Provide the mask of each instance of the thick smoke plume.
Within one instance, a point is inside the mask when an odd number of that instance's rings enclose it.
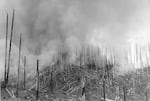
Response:
[[[149,28],[150,22],[150,10],[149,12],[150,5],[148,0],[112,0],[114,1],[108,0],[0,0],[0,12],[1,16],[0,25],[1,26],[0,31],[1,31],[0,36],[3,39],[5,35],[5,19],[7,11],[11,19],[12,9],[13,7],[16,11],[15,20],[15,26],[14,30],[13,43],[18,46],[19,34],[23,32],[23,47],[25,48],[31,53],[39,57],[45,61],[48,61],[50,56],[55,54],[57,50],[61,47],[63,48],[67,48],[71,50],[75,50],[76,48],[86,44],[91,44],[95,46],[99,46],[102,44],[111,45],[115,49],[118,60],[123,64],[125,64],[124,59],[126,55],[121,55],[129,49],[126,49],[128,45],[133,42],[129,40],[133,40],[138,41],[138,38],[142,36],[143,37],[148,39],[149,37],[148,33],[150,32]]]
[[[40,54],[43,49],[46,45],[50,43],[50,41],[57,40],[64,44],[66,40],[70,37],[75,37],[79,42],[83,42],[90,41],[94,36],[94,38],[98,36],[98,40],[103,41],[117,43],[117,42],[124,43],[128,39],[130,35],[136,34],[134,29],[136,29],[140,25],[146,23],[144,18],[150,19],[147,18],[149,14],[148,11],[149,5],[147,0],[142,1],[128,0],[127,1],[121,0],[110,1],[108,0],[93,0],[95,1],[87,0],[75,0],[77,1],[71,0],[8,0],[6,1],[2,0],[3,8],[3,18],[7,12],[11,13],[12,8],[16,8],[15,33],[15,38],[18,38],[18,35],[21,31],[24,35],[24,40],[28,48],[36,54]],[[132,32],[134,34],[129,34]]]

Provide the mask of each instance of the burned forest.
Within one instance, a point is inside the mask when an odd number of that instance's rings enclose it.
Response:
[[[129,0],[124,1],[120,0],[108,1],[110,0],[7,0],[1,0],[0,3],[0,87],[0,101],[150,101],[150,28],[150,1],[146,0],[141,1]]]

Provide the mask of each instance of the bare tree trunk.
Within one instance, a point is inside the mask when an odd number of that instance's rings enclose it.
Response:
[[[86,89],[85,83],[86,85],[86,79],[87,78],[83,77],[81,79],[81,89],[82,87],[81,97],[82,101],[85,101],[85,97]]]
[[[26,87],[26,56],[24,56],[24,90]]]
[[[18,96],[19,92],[19,84],[20,72],[20,64],[21,52],[21,46],[22,42],[21,44],[22,40],[22,34],[20,34],[19,49],[19,53],[18,66],[18,74],[17,87],[16,95],[18,98],[19,94]]]
[[[10,39],[9,48],[8,61],[8,66],[7,71],[6,84],[8,83],[9,78],[10,64],[11,52],[12,40],[13,34],[14,22],[15,10],[13,8],[13,14],[12,21],[11,30],[11,34]]]
[[[82,57],[82,53],[80,53],[80,65],[79,63],[80,67],[81,68]]]
[[[36,100],[38,101],[39,97],[39,60],[37,60],[37,82],[36,95]]]
[[[2,96],[1,92],[1,87],[2,89],[1,84],[0,82],[0,101],[2,101],[2,97],[1,94]]]
[[[123,89],[124,93],[124,101],[126,101],[126,89],[124,85]]]
[[[103,80],[103,97],[104,101],[105,101],[106,97],[105,84],[105,80]]]
[[[8,36],[8,14],[7,12],[6,25],[6,37],[5,50],[5,65],[4,76],[4,80],[6,84],[6,75],[7,63],[7,46],[8,42],[7,44]]]
[[[54,85],[53,77],[53,73],[51,71],[51,76],[50,85],[50,89],[52,93],[54,93],[53,89],[54,87],[53,83]]]

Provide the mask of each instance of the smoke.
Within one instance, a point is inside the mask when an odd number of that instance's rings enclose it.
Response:
[[[23,47],[25,47],[30,51],[28,52],[40,57],[40,58],[45,60],[50,61],[53,54],[55,54],[58,47],[63,47],[63,46],[67,47],[71,50],[73,50],[77,47],[79,47],[83,44],[90,44],[98,46],[101,44],[111,44],[115,50],[117,55],[118,60],[124,64],[125,64],[125,55],[122,55],[126,49],[128,45],[129,40],[136,40],[136,36],[141,36],[149,38],[150,36],[147,34],[150,32],[149,27],[150,21],[149,0],[112,0],[114,1],[108,0],[1,0],[0,3],[1,16],[0,25],[1,26],[0,30],[1,32],[0,37],[4,38],[6,13],[8,12],[11,19],[12,9],[13,7],[16,11],[15,14],[15,22],[14,35],[13,40],[14,44],[18,45],[19,35],[21,33],[23,33]]]
[[[76,37],[80,41],[85,42],[85,40],[89,40],[91,39],[86,39],[87,36],[93,34],[93,29],[99,30],[99,32],[101,32],[96,34],[101,34],[103,40],[109,41],[116,40],[124,40],[126,37],[125,33],[126,33],[129,21],[133,14],[137,9],[138,11],[138,3],[134,4],[134,3],[138,1],[130,0],[132,1],[114,0],[116,1],[103,0],[97,0],[93,1],[77,0],[76,1],[72,0],[19,0],[7,0],[9,1],[4,1],[5,3],[5,7],[7,8],[6,12],[10,12],[12,7],[16,9],[15,34],[17,38],[17,34],[22,32],[24,34],[26,46],[31,49],[34,53],[39,54],[40,54],[43,47],[44,46],[50,41],[54,40],[58,40],[64,43],[67,38],[71,36],[72,38],[72,36]],[[107,30],[107,33],[103,32],[103,30]]]

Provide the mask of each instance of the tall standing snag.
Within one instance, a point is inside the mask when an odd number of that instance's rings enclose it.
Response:
[[[5,76],[7,76],[6,79],[6,83],[8,83],[9,76],[10,66],[10,62],[11,52],[12,40],[13,34],[14,22],[15,10],[13,9],[12,23],[11,28],[11,32],[10,39],[9,48],[8,61],[7,75]]]
[[[21,46],[22,38],[22,34],[20,34],[19,49],[19,53],[18,66],[18,74],[17,87],[16,95],[18,98],[19,90],[19,80],[20,76],[19,78],[20,74],[19,76],[20,72],[20,64],[21,52]]]
[[[105,84],[105,80],[103,80],[103,97],[104,101],[105,101],[106,97]]]
[[[124,101],[126,101],[126,89],[124,85],[123,87],[124,97]]]
[[[7,46],[8,42],[7,44],[8,34],[8,14],[7,12],[6,25],[6,37],[5,50],[5,65],[4,76],[4,80],[6,84],[6,75],[7,63]]]
[[[24,56],[24,90],[26,87],[26,56]]]
[[[39,60],[37,60],[37,82],[36,95],[36,100],[40,99],[39,98]]]

